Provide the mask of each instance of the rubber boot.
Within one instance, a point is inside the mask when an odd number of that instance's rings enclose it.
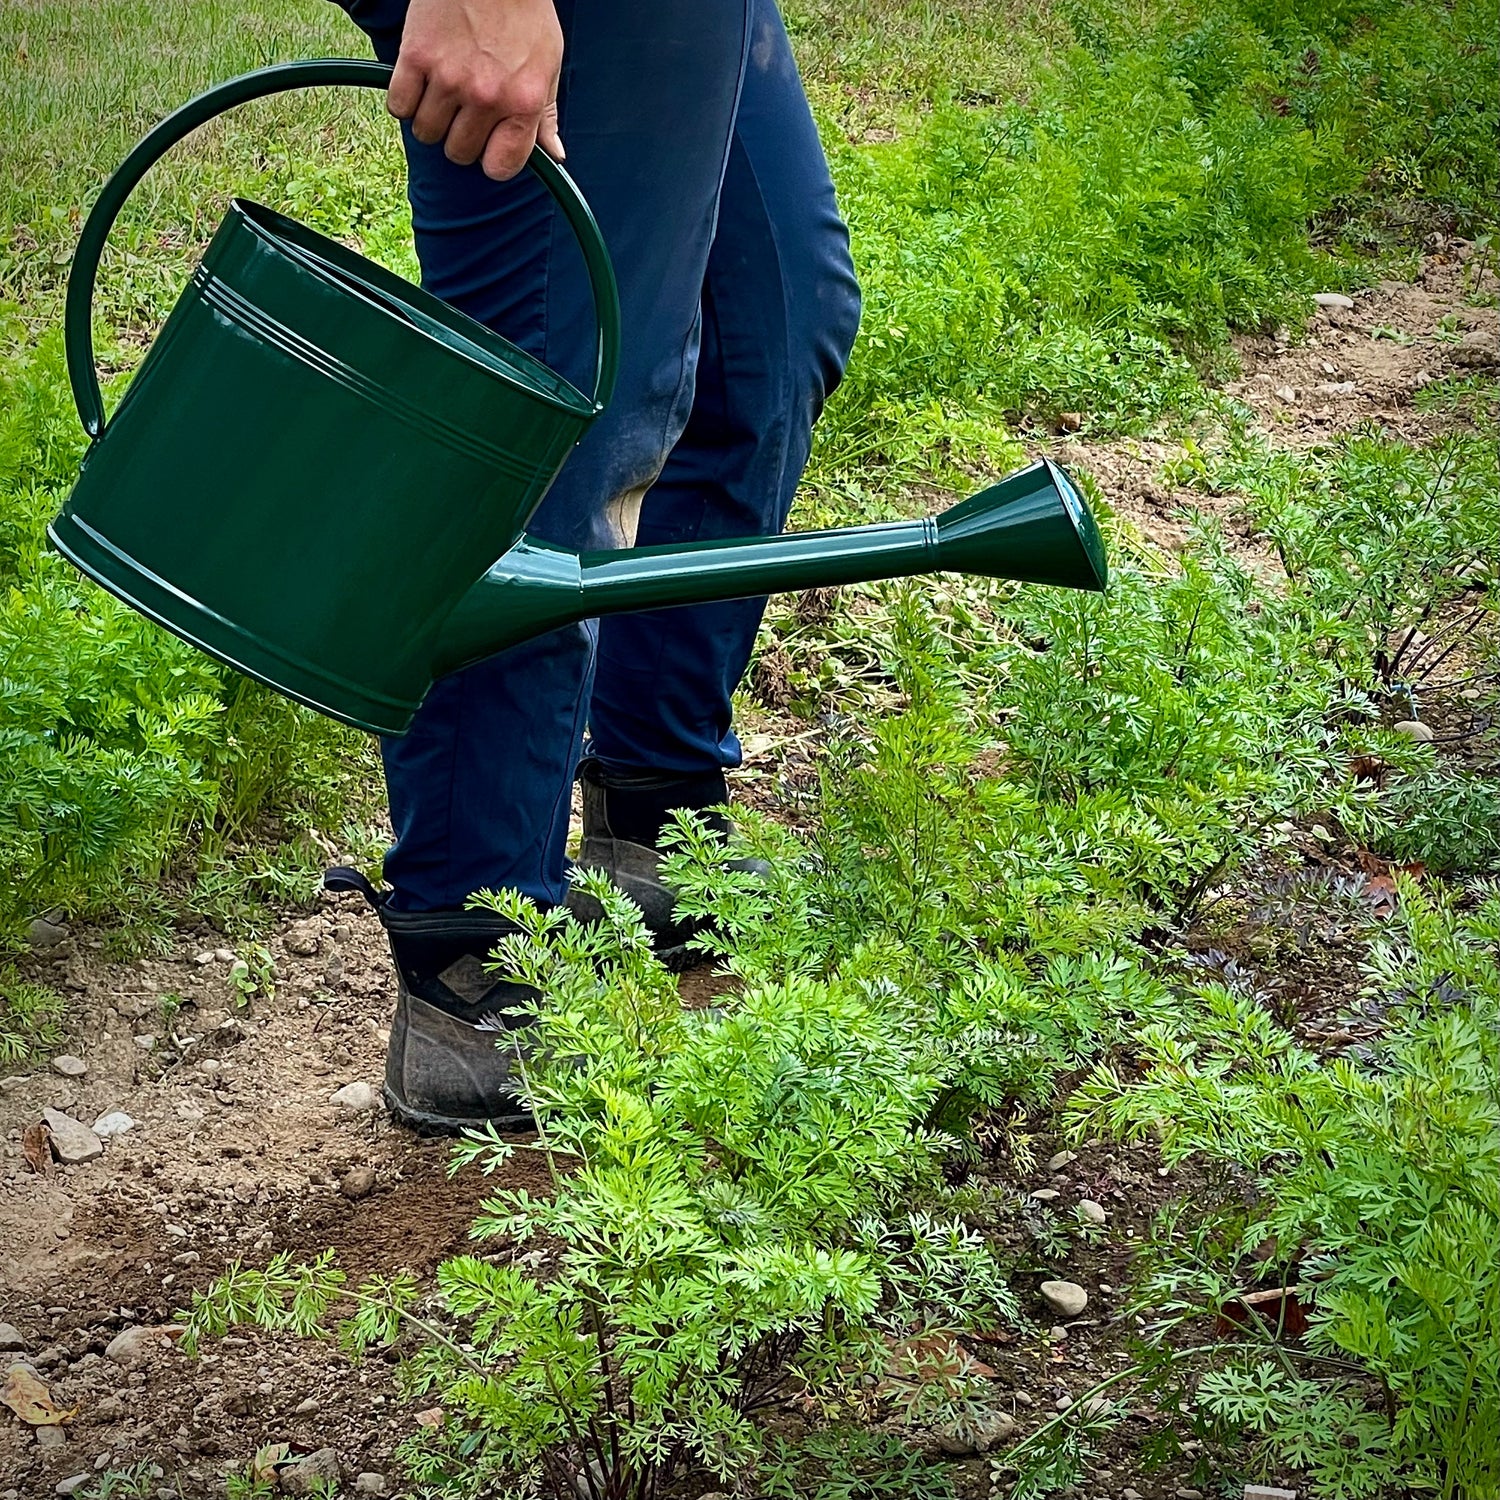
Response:
[[[734,829],[727,812],[728,790],[721,770],[688,777],[646,774],[628,776],[610,772],[591,756],[580,763],[583,810],[579,868],[602,868],[614,885],[637,905],[664,958],[684,960],[690,955],[685,945],[702,924],[676,915],[677,893],[660,875],[664,854],[658,845],[662,829],[671,826],[671,812],[681,809],[696,811],[711,830],[727,841]],[[594,921],[602,916],[594,899],[575,888],[569,895],[569,907],[581,920]],[[732,861],[731,868],[765,876],[771,867],[758,858]]]
[[[533,1119],[517,1094],[518,1060],[537,995],[530,987],[496,979],[484,966],[499,939],[518,929],[495,913],[484,911],[399,912],[389,909],[389,893],[378,892],[359,872],[343,867],[326,872],[324,883],[329,890],[358,890],[376,911],[390,942],[399,987],[386,1058],[384,1100],[394,1119],[421,1134],[450,1134],[491,1124],[503,1131],[530,1130]]]

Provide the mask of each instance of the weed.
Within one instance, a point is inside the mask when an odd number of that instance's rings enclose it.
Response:
[[[147,1462],[142,1462],[125,1469],[108,1469],[92,1479],[82,1492],[84,1500],[145,1500],[156,1495],[161,1482],[159,1469]]]
[[[231,966],[227,976],[227,982],[241,1008],[248,1011],[254,999],[270,1000],[274,995],[275,969],[271,953],[263,944],[253,943],[244,946]]]
[[[1495,484],[1494,432],[1458,433],[1423,449],[1393,438],[1376,428],[1362,428],[1340,439],[1326,451],[1303,455],[1238,444],[1221,463],[1205,465],[1204,480],[1218,490],[1244,489],[1250,516],[1276,549],[1289,580],[1292,610],[1352,684],[1392,694],[1471,660],[1475,633],[1487,624],[1500,565],[1500,489]]]
[[[65,1005],[64,998],[46,986],[20,979],[11,968],[0,968],[0,1064],[13,1065],[24,1064],[34,1056],[56,1046],[61,1041],[61,1026]]]
[[[766,1500],[952,1500],[954,1489],[945,1467],[907,1448],[898,1438],[855,1427],[839,1427],[811,1433],[795,1447],[778,1437],[770,1438],[759,1472],[759,1492]]]
[[[1368,993],[1390,1028],[1365,1067],[1349,1057],[1321,1065],[1275,1026],[1254,1001],[1226,990],[1202,992],[1204,1008],[1188,1028],[1153,1028],[1142,1037],[1148,1072],[1137,1085],[1101,1068],[1068,1108],[1076,1127],[1132,1134],[1158,1129],[1168,1162],[1199,1152],[1261,1176],[1262,1208],[1244,1218],[1228,1250],[1192,1261],[1175,1255],[1149,1294],[1158,1305],[1170,1296],[1214,1311],[1232,1290],[1233,1265],[1267,1240],[1311,1312],[1307,1342],[1312,1359],[1335,1358],[1335,1380],[1315,1382],[1279,1349],[1247,1347],[1198,1388],[1198,1406],[1217,1421],[1250,1428],[1281,1462],[1306,1469],[1318,1493],[1356,1497],[1411,1485],[1450,1496],[1491,1494],[1500,1477],[1500,1270],[1490,1249],[1500,1228],[1500,1056],[1495,1040],[1500,1001],[1494,958],[1500,935],[1500,897],[1490,894],[1469,914],[1402,879],[1397,927],[1371,952]],[[1371,1407],[1361,1376],[1373,1377],[1385,1399]]]

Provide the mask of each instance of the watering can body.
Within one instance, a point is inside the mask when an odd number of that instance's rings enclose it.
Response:
[[[410,718],[429,686],[443,620],[489,562],[508,550],[595,413],[592,402],[477,324],[461,331],[447,307],[390,276],[389,305],[357,297],[330,274],[342,249],[255,205],[236,202],[88,460],[50,534],[55,545],[108,588],[218,658],[350,723],[393,732]],[[358,273],[372,289],[378,268],[363,264]],[[419,326],[397,311],[406,303],[425,320]]]
[[[618,355],[618,302],[607,255],[587,207],[563,172],[538,152],[531,161],[579,238],[593,291],[599,332],[593,394],[587,395],[492,331],[340,245],[265,208],[236,200],[115,413],[106,424],[93,365],[90,313],[98,260],[115,214],[143,173],[175,140],[233,103],[309,83],[385,84],[390,70],[368,62],[327,60],[269,68],[213,89],[158,125],[112,177],[87,220],[69,282],[67,341],[70,375],[92,446],[75,487],[48,532],[54,545],[104,587],[214,656],[337,719],[382,733],[404,733],[434,677],[566,623],[600,614],[948,568],[1089,589],[1104,586],[1104,552],[1091,516],[1061,470],[1039,463],[938,518],[771,538],[579,555],[526,538],[525,527],[568,454],[609,399]]]

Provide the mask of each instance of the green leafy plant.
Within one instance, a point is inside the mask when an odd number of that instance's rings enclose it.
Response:
[[[1141,1037],[1147,1075],[1134,1085],[1101,1067],[1068,1106],[1075,1127],[1132,1135],[1159,1132],[1168,1162],[1200,1153],[1259,1176],[1262,1206],[1244,1217],[1229,1268],[1212,1257],[1167,1264],[1151,1290],[1153,1302],[1169,1295],[1216,1310],[1227,1300],[1233,1263],[1269,1241],[1308,1307],[1310,1365],[1295,1371],[1279,1348],[1268,1364],[1264,1339],[1198,1391],[1203,1411],[1258,1432],[1270,1453],[1307,1471],[1318,1493],[1365,1496],[1392,1485],[1433,1489],[1448,1497],[1490,1494],[1500,1482],[1500,1269],[1491,1250],[1500,1228],[1500,986],[1494,961],[1500,938],[1500,898],[1491,893],[1468,914],[1402,878],[1396,928],[1372,949],[1367,1003],[1385,1015],[1386,1030],[1365,1065],[1348,1056],[1322,1064],[1278,1028],[1253,997],[1218,988],[1202,991],[1203,1008],[1190,1028],[1154,1027]]]
[[[955,1491],[945,1468],[904,1445],[898,1438],[849,1425],[813,1432],[794,1445],[775,1435],[770,1439],[759,1469],[758,1488],[765,1500],[952,1500]]]
[[[60,1042],[65,1002],[60,994],[46,986],[21,979],[12,968],[0,968],[0,1064],[20,1064]]]
[[[1290,581],[1292,605],[1352,682],[1392,692],[1466,664],[1471,671],[1474,636],[1489,624],[1500,559],[1500,495],[1494,483],[1494,433],[1458,434],[1421,449],[1371,429],[1346,436],[1325,453],[1306,456],[1244,449],[1217,478],[1248,490],[1251,516],[1275,547]]]
[[[927,1043],[900,991],[870,980],[821,985],[801,978],[746,987],[720,1012],[686,1012],[635,908],[597,876],[585,877],[607,918],[591,930],[506,892],[486,900],[519,929],[496,952],[503,969],[543,994],[522,1066],[552,1177],[550,1197],[504,1191],[487,1201],[474,1230],[480,1239],[549,1245],[547,1276],[472,1255],[445,1261],[436,1275],[437,1302],[463,1333],[430,1338],[407,1370],[410,1392],[440,1391],[450,1422],[405,1446],[415,1478],[467,1494],[501,1479],[570,1499],[645,1500],[687,1461],[727,1481],[755,1464],[761,1441],[749,1415],[793,1381],[819,1400],[836,1400],[885,1361],[886,1339],[926,1325],[1015,1314],[1000,1271],[975,1233],[913,1207],[941,1197],[940,1159],[950,1142],[921,1126],[937,1085],[924,1066]],[[267,1272],[235,1271],[194,1299],[189,1342],[243,1320],[309,1333],[322,1323],[344,1283],[326,1260],[298,1269],[281,1257]],[[347,1335],[357,1344],[388,1340],[412,1310],[414,1290],[364,1287]],[[493,1169],[512,1151],[498,1136],[473,1139],[459,1155]]]

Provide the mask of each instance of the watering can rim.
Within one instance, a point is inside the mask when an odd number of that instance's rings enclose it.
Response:
[[[577,418],[598,416],[603,405],[534,355],[423,288],[316,229],[253,200],[237,197],[230,200],[224,222],[234,218],[264,245],[322,281],[359,300],[363,306],[417,337],[426,348],[435,348],[475,370]],[[439,324],[469,348],[433,334],[412,318],[412,313]],[[387,291],[365,275],[373,269],[401,287]],[[532,384],[523,378],[523,371],[544,377]],[[497,345],[500,352],[494,353],[486,345]]]
[[[145,174],[170,148],[202,124],[245,102],[296,88],[338,84],[385,88],[393,71],[388,64],[349,58],[322,58],[273,65],[236,76],[201,93],[164,118],[142,138],[105,182],[85,221],[69,270],[64,313],[64,348],[71,387],[84,432],[95,442],[105,434],[106,420],[94,357],[92,318],[94,293],[102,251],[121,208]],[[620,317],[618,291],[608,253],[591,210],[571,177],[537,146],[526,164],[542,182],[570,226],[582,252],[593,298],[597,330],[595,389],[587,410],[576,414],[591,417],[604,409],[612,394],[619,363]],[[278,216],[312,236],[318,233],[285,216]],[[395,276],[366,257],[357,257],[366,265]],[[528,393],[552,399],[527,386]]]

